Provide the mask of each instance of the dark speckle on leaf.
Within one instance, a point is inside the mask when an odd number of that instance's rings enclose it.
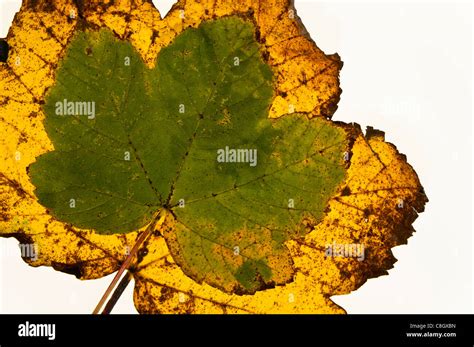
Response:
[[[6,62],[8,58],[9,49],[9,45],[8,44],[4,39],[0,39],[0,62]]]

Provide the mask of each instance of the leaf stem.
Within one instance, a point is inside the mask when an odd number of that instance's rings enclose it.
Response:
[[[132,279],[133,277],[132,273],[128,270],[125,275],[119,283],[117,287],[113,293],[110,299],[105,306],[104,309],[101,314],[106,315],[111,313],[115,305],[118,301],[126,288]]]
[[[153,231],[158,227],[162,225],[166,216],[166,210],[160,210],[156,215],[152,222],[148,226],[139,236],[132,249],[114,277],[112,281],[103,295],[93,312],[93,314],[99,314],[100,310],[114,290],[123,274],[127,271],[138,252],[142,244],[151,236]],[[123,292],[126,286],[130,281],[132,276],[128,271],[124,278],[120,283],[119,288],[117,288],[117,296],[115,292],[111,300],[116,301],[110,306],[108,303],[104,310],[103,314],[109,313]],[[110,310],[107,313],[106,310]],[[125,279],[131,277],[127,280]]]

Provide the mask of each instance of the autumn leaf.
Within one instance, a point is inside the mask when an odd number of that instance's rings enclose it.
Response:
[[[96,2],[24,1],[6,40],[10,48],[7,62],[0,65],[0,119],[5,135],[1,142],[3,160],[0,167],[1,235],[38,246],[38,259],[24,258],[33,266],[48,265],[83,279],[99,278],[130,265],[129,272],[135,280],[135,303],[139,312],[145,313],[342,312],[328,297],[356,290],[369,278],[384,274],[395,262],[390,249],[405,242],[413,231],[411,225],[427,200],[415,172],[393,145],[384,142],[383,133],[370,128],[364,136],[358,126],[328,121],[336,109],[339,96],[338,73],[342,65],[337,56],[325,56],[308,37],[290,1],[179,1],[163,20],[151,3],[146,1]],[[364,259],[327,254],[338,245],[358,245],[364,248]],[[130,258],[130,249],[137,249],[137,257]]]
[[[234,16],[204,23],[197,28],[185,31],[161,52],[154,69],[148,70],[130,44],[120,42],[108,31],[81,34],[71,42],[56,75],[56,84],[46,97],[44,126],[56,150],[38,157],[29,170],[40,202],[59,220],[80,228],[108,234],[130,232],[148,225],[157,211],[165,208],[175,220],[174,227],[163,233],[173,257],[186,273],[201,284],[203,280],[228,292],[247,293],[293,280],[292,262],[284,242],[304,233],[308,224],[315,225],[320,221],[327,201],[344,176],[345,133],[321,119],[310,120],[302,115],[290,115],[271,121],[267,114],[272,95],[272,70],[262,62],[251,25]]]

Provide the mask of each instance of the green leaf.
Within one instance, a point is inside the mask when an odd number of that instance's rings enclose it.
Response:
[[[155,69],[148,69],[130,44],[117,39],[107,30],[81,32],[71,43],[57,73],[55,86],[50,90],[44,109],[46,115],[45,126],[55,150],[39,157],[29,170],[39,200],[58,219],[83,229],[92,229],[101,234],[125,233],[134,231],[150,223],[158,210],[165,209],[173,216],[163,233],[174,259],[188,276],[199,282],[206,282],[227,292],[246,294],[291,281],[295,271],[284,241],[301,237],[322,219],[326,205],[345,175],[344,151],[347,145],[346,134],[343,129],[323,119],[308,119],[304,114],[293,114],[274,120],[267,118],[274,91],[273,71],[263,60],[253,24],[236,16],[203,23],[200,27],[186,30],[160,52]]]

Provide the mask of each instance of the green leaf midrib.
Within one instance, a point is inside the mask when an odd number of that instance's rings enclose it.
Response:
[[[130,99],[129,96],[132,83],[132,78],[136,77],[132,75],[132,69],[129,69],[129,77],[131,77],[127,79],[127,91],[123,101],[119,107],[116,103],[116,101],[112,99],[112,103],[114,106],[117,113],[117,118],[127,136],[128,144],[133,151],[135,161],[144,175],[151,188],[159,200],[162,206],[162,197],[158,190],[154,184],[142,160],[141,159],[130,135],[132,133],[136,123],[142,114],[140,111],[136,121],[130,129],[127,129],[123,122],[122,117],[124,113],[124,110],[128,104]],[[115,52],[115,57],[114,66],[117,66],[118,57],[117,50]]]
[[[198,134],[199,129],[206,116],[206,110],[212,100],[215,96],[221,85],[224,82],[226,69],[228,69],[229,65],[224,65],[224,68],[220,69],[218,75],[213,83],[213,87],[207,100],[202,110],[198,110],[198,109],[193,101],[193,107],[198,117],[196,128],[192,136],[192,138],[187,141],[190,143],[182,159],[182,161],[171,185],[170,191],[165,203],[164,208],[172,209],[176,206],[170,206],[173,197],[184,166]],[[223,66],[224,61],[228,59],[231,55],[231,53],[226,56],[220,61],[217,59],[217,55],[214,48],[213,50],[214,54],[214,61],[217,66]],[[254,43],[250,41],[237,48],[233,48],[231,51],[245,47]],[[185,86],[189,99],[193,100],[188,87],[185,83],[181,83]],[[212,41],[203,30],[202,35],[208,42]],[[240,34],[244,31],[245,27],[243,27],[237,36],[240,37]],[[253,54],[259,54],[258,50]],[[238,81],[247,75],[243,75]],[[219,111],[221,111],[226,107],[222,107]],[[248,57],[249,58],[253,58],[253,55]],[[234,105],[226,105],[228,107]],[[242,100],[238,102],[244,101]]]

